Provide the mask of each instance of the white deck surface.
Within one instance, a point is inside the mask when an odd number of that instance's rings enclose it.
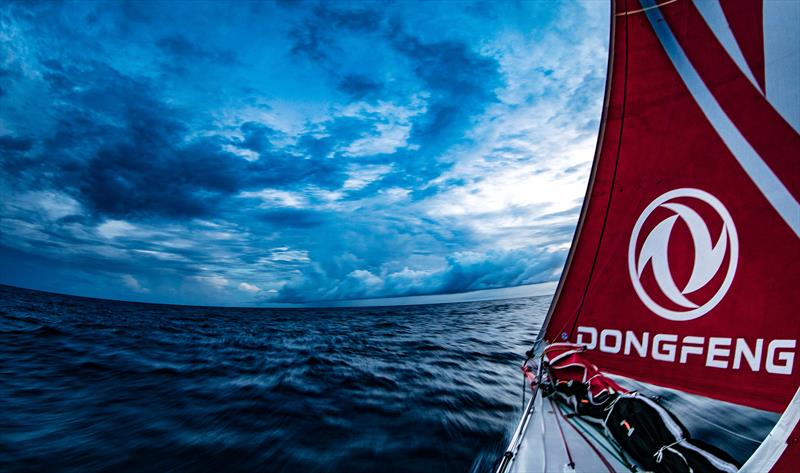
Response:
[[[600,430],[588,422],[577,417],[568,417],[556,402],[537,394],[534,404],[534,411],[523,435],[522,440],[508,471],[512,473],[533,473],[580,472],[595,473],[631,471],[622,459],[618,450],[608,441]],[[569,465],[574,462],[574,467]]]

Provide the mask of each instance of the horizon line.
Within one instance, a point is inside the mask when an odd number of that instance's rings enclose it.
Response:
[[[483,289],[454,293],[448,293],[357,299],[312,301],[301,303],[283,303],[277,302],[260,305],[210,305],[167,303],[118,299],[96,297],[50,291],[8,284],[0,282],[0,286],[28,291],[44,293],[59,296],[73,297],[100,301],[139,304],[167,306],[209,308],[246,309],[302,309],[325,308],[359,308],[426,305],[515,299],[519,298],[547,296],[555,293],[558,281],[548,281],[546,282],[507,287]]]

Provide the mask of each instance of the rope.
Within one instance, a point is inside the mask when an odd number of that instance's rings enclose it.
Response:
[[[685,439],[682,438],[668,445],[663,446],[656,451],[657,452],[652,455],[656,458],[656,463],[661,463],[663,456],[663,451],[672,447],[680,443]]]
[[[569,467],[573,469],[575,468],[575,464],[572,457],[561,423],[558,418],[554,416],[557,425],[561,436],[563,445],[569,461]],[[555,405],[553,399],[550,397],[549,401],[554,412],[558,409]],[[560,409],[558,412],[561,413]],[[563,418],[563,412],[562,415]]]

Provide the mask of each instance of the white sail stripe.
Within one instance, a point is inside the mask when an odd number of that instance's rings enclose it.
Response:
[[[797,236],[800,237],[800,205],[783,184],[742,135],[718,103],[693,66],[670,29],[666,21],[658,8],[654,8],[644,11],[650,23],[668,56],[695,100],[712,126],[756,186]],[[646,8],[654,5],[654,0],[640,0],[641,5]]]
[[[800,75],[800,48],[798,48],[798,35],[800,27],[800,4],[796,1],[764,1],[763,7],[764,60],[765,66],[765,90],[767,99],[776,110],[796,131],[800,132],[800,89],[797,85],[797,80]]]
[[[695,6],[720,43],[742,72],[759,92],[763,94],[761,89],[744,57],[744,56],[731,30],[719,0],[692,0]]]

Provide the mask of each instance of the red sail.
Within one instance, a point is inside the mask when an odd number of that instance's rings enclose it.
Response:
[[[570,341],[588,345],[593,361],[605,371],[730,402],[778,412],[785,410],[800,385],[798,346],[800,335],[800,144],[800,104],[797,93],[799,37],[793,15],[780,12],[793,2],[726,2],[697,0],[616,0],[612,27],[611,56],[603,123],[594,168],[573,247],[543,334],[547,342]]]

